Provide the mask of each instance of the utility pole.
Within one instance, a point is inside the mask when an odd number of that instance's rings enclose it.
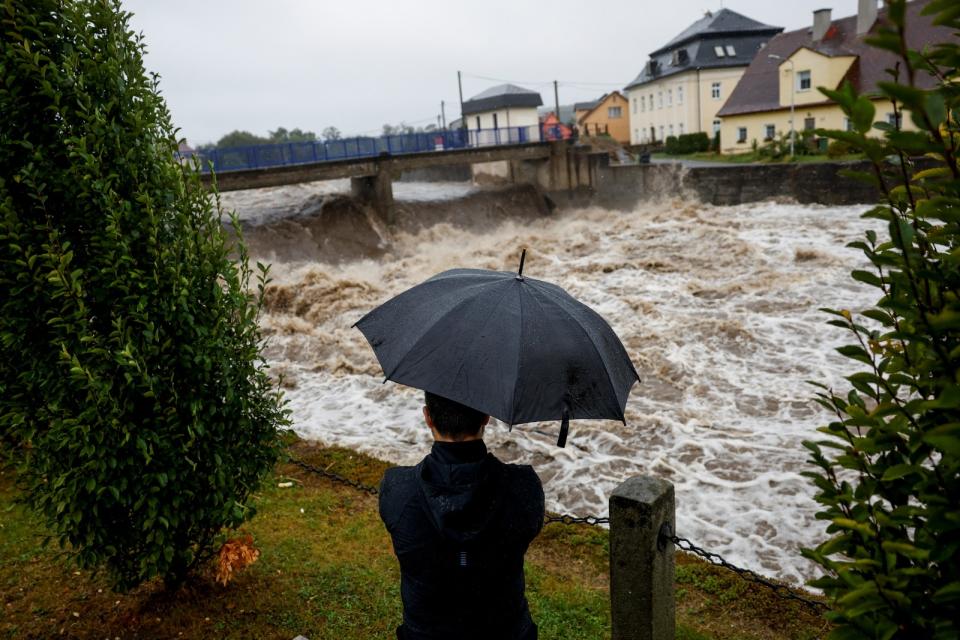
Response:
[[[466,126],[465,117],[463,113],[463,104],[464,106],[462,87],[462,82],[461,71],[457,70],[458,83],[459,97],[460,101],[461,119],[461,128],[465,130]]]
[[[790,155],[793,159],[795,150],[795,126],[794,122],[795,112],[795,101],[794,94],[796,83],[796,78],[795,74],[794,63],[792,59],[787,59],[775,54],[768,54],[768,58],[788,62],[790,65],[791,100],[790,111]]]
[[[447,127],[445,113],[445,103],[442,99],[441,104],[441,114],[442,130],[446,130]]]
[[[560,111],[558,93],[558,82],[555,80],[553,81],[555,97],[555,101],[556,117],[558,121],[558,124],[560,124]]]

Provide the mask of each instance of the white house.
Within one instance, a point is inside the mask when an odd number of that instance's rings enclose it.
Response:
[[[464,102],[462,110],[463,121],[470,134],[471,145],[483,145],[539,141],[540,137],[538,112],[536,108],[543,104],[539,93],[511,84],[503,84],[488,89]]]

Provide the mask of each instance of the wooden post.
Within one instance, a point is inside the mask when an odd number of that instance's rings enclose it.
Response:
[[[673,640],[675,633],[674,579],[675,575],[673,543],[660,538],[661,531],[670,535],[674,531],[675,503],[673,484],[658,478],[642,476],[628,479],[615,489],[609,500],[610,526],[610,583],[612,640]]]

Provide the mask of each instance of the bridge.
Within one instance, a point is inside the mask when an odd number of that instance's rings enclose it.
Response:
[[[508,163],[510,181],[534,183],[546,191],[568,190],[592,185],[599,156],[586,147],[576,147],[568,140],[551,140],[550,130],[534,129],[535,137],[522,128],[483,131],[458,131],[339,141],[341,153],[330,156],[330,142],[265,145],[255,148],[216,149],[198,154],[205,183],[216,181],[219,192],[337,179],[350,178],[352,195],[369,204],[388,222],[392,220],[393,198],[392,183],[403,171],[452,164]]]

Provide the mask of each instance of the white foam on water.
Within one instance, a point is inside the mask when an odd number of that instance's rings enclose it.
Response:
[[[820,307],[859,309],[873,302],[874,291],[851,280],[848,272],[864,263],[863,255],[843,245],[860,237],[869,224],[858,216],[867,207],[831,207],[770,203],[717,207],[676,200],[622,212],[591,208],[475,233],[442,223],[413,235],[396,235],[388,255],[378,260],[360,260],[336,266],[312,263],[274,265],[275,288],[262,323],[269,340],[267,355],[275,369],[288,377],[290,405],[297,433],[327,444],[348,446],[400,464],[413,464],[429,451],[431,440],[421,418],[421,393],[389,382],[385,384],[371,349],[351,325],[379,303],[442,270],[456,266],[515,270],[521,246],[529,248],[524,275],[555,282],[603,315],[620,336],[643,380],[632,392],[626,409],[627,423],[574,421],[566,449],[555,447],[558,423],[487,427],[488,447],[505,461],[533,464],[543,481],[549,510],[580,515],[607,513],[607,497],[619,482],[637,473],[668,478],[676,487],[678,533],[740,565],[796,583],[816,576],[816,568],[799,556],[799,547],[815,545],[824,535],[824,525],[815,519],[814,487],[799,472],[810,469],[801,440],[817,437],[815,428],[830,419],[812,400],[814,391],[805,380],[841,386],[852,365],[832,350],[847,338],[842,330],[828,326]]]

